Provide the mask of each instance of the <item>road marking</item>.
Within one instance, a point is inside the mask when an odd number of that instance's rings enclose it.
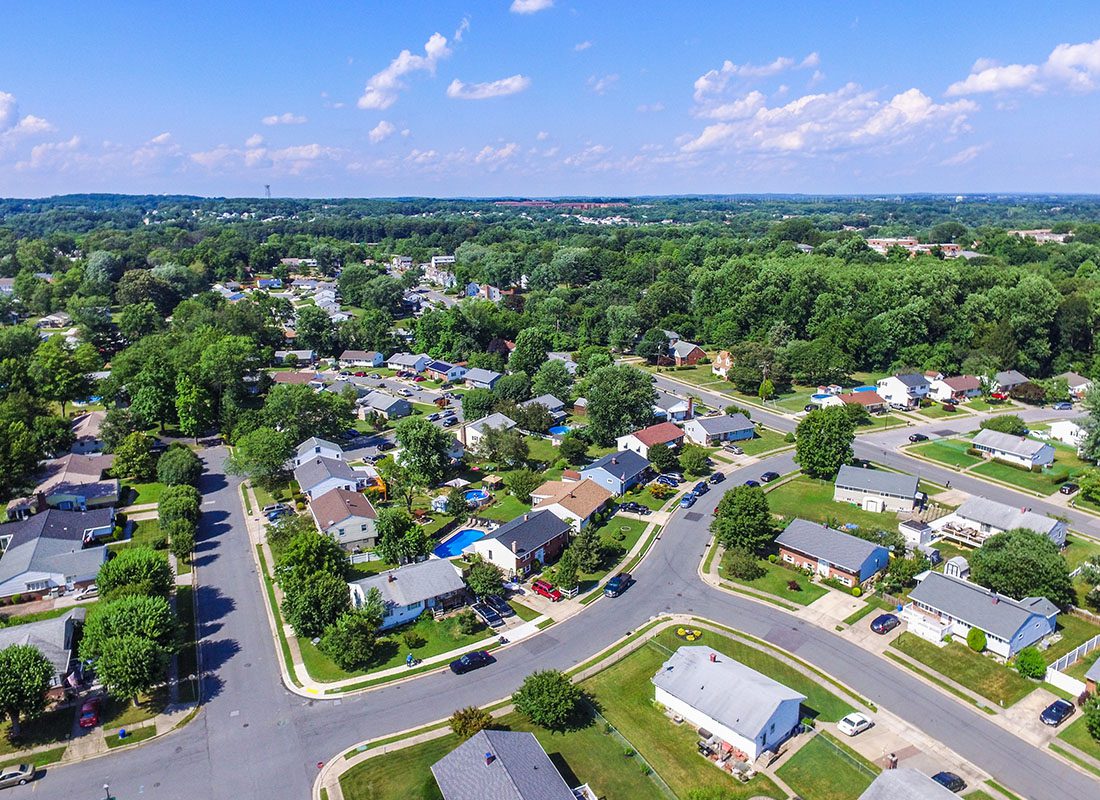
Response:
[[[234,711],[231,711],[229,716],[232,718],[238,717],[241,711],[237,710],[232,710]]]

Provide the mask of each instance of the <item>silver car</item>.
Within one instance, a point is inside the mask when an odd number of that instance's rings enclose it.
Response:
[[[34,778],[35,770],[34,766],[29,764],[6,766],[0,774],[0,788],[8,788],[19,785],[23,785]]]

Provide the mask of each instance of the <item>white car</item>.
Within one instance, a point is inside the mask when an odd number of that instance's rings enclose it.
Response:
[[[865,715],[857,712],[853,712],[845,717],[837,723],[837,730],[848,736],[855,736],[873,726],[873,721]]]

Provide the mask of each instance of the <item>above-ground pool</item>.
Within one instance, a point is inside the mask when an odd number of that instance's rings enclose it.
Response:
[[[552,435],[563,435],[567,434],[571,430],[570,426],[566,425],[556,425],[549,428],[549,433]]]
[[[454,558],[460,556],[465,548],[472,543],[486,537],[486,532],[475,529],[462,529],[445,541],[436,546],[433,550],[433,554],[440,558]]]
[[[829,394],[814,394],[810,397],[812,401],[823,401],[833,396]]]
[[[472,507],[477,507],[487,502],[490,498],[489,493],[482,489],[471,489],[464,492],[465,499],[468,505]]]

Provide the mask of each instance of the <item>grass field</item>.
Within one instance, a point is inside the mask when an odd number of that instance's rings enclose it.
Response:
[[[1100,554],[1100,543],[1075,536],[1069,535],[1066,540],[1066,546],[1062,553],[1071,571],[1092,556]]]
[[[70,733],[74,717],[74,710],[70,707],[46,712],[36,718],[22,721],[20,738],[14,742],[10,739],[10,722],[5,719],[0,725],[0,756],[5,756],[25,748],[65,741]]]
[[[498,490],[493,493],[495,502],[491,505],[476,512],[477,516],[499,521],[506,522],[511,520],[530,510],[530,504],[525,504],[503,490]]]
[[[1072,677],[1083,681],[1085,674],[1090,668],[1100,657],[1100,649],[1096,649],[1091,652],[1067,668],[1064,672]]]
[[[1078,713],[1076,718],[1058,737],[1096,759],[1100,759],[1100,742],[1093,738],[1086,727],[1084,717]]]
[[[64,615],[78,606],[63,606],[58,608],[21,615],[11,614],[0,614],[0,627],[7,627],[55,618]],[[77,605],[80,607],[89,608],[95,603],[83,603]]]
[[[1064,613],[1057,616],[1057,632],[1062,635],[1062,639],[1043,652],[1044,659],[1049,664],[1100,633],[1100,625],[1069,613]]]
[[[589,591],[633,548],[649,523],[636,519],[614,516],[598,529],[601,540],[611,555],[605,560],[605,568],[592,573],[579,573],[581,593]]]
[[[876,596],[866,597],[864,606],[843,620],[844,624],[851,625],[868,616],[873,612],[878,612],[895,611],[895,606]]]
[[[162,494],[167,487],[159,482],[150,482],[148,483],[127,483],[123,489],[122,505],[140,505],[158,503]]]
[[[759,426],[756,430],[757,436],[750,440],[741,441],[734,443],[748,455],[755,455],[789,445],[784,440],[784,434]]]
[[[983,460],[966,452],[969,447],[969,443],[960,440],[944,439],[919,444],[908,449],[912,452],[929,459],[953,467],[970,467],[978,464]]]
[[[828,589],[814,583],[804,573],[762,560],[761,565],[766,571],[762,577],[749,581],[742,580],[729,574],[725,565],[726,557],[724,554],[723,563],[719,566],[722,576],[727,580],[763,592],[776,596],[800,605],[808,605],[826,594]],[[791,589],[788,583],[793,580],[800,586],[798,590]]]
[[[59,762],[68,748],[68,744],[43,751],[39,751],[22,759],[15,761],[10,761],[0,764],[0,771],[8,767],[21,763],[30,763],[39,768]]]
[[[1051,469],[1038,473],[1023,470],[1003,462],[992,460],[973,468],[970,472],[980,475],[1031,491],[1046,495],[1054,494],[1063,481],[1084,470],[1084,467],[1075,469],[1059,463],[1056,456],[1055,466]]]
[[[839,524],[851,523],[870,530],[881,530],[894,529],[897,523],[896,516],[890,513],[869,512],[851,504],[834,502],[833,497],[834,483],[803,476],[799,476],[767,492],[767,499],[772,512],[788,518],[799,517],[817,522]]]
[[[963,644],[953,642],[941,648],[906,631],[896,638],[890,645],[973,692],[999,705],[1010,706],[1034,690],[1039,685],[1022,677],[1015,671],[971,650]]]
[[[156,730],[154,726],[146,726],[148,727],[139,728],[132,731],[128,731],[125,739],[121,739],[119,734],[113,734],[106,737],[106,743],[108,748],[115,748],[137,743],[150,738],[156,735]]]
[[[805,800],[856,800],[869,785],[880,770],[874,765],[826,733],[820,733],[801,747],[778,771],[777,775]]]

